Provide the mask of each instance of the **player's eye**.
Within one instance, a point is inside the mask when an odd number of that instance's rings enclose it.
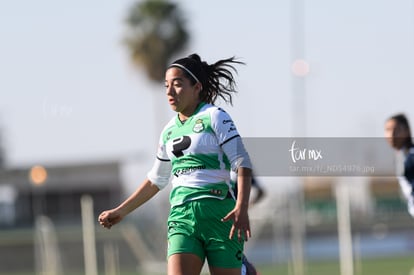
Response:
[[[172,83],[175,88],[179,88],[183,86],[183,83],[180,81],[177,80]]]

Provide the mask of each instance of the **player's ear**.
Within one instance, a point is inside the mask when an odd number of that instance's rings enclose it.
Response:
[[[202,84],[199,82],[198,82],[194,85],[194,89],[195,88],[197,92],[201,92],[202,88]]]

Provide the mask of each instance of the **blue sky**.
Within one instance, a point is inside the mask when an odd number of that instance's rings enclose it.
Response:
[[[192,39],[183,56],[196,51],[208,62],[236,55],[248,64],[239,68],[238,85],[240,93],[236,96],[233,107],[225,107],[236,122],[242,135],[252,137],[285,137],[294,135],[295,127],[305,128],[308,136],[373,137],[382,135],[383,122],[389,115],[403,111],[414,121],[414,81],[412,69],[414,62],[414,2],[404,0],[324,1],[320,0],[304,1],[305,20],[304,57],[310,63],[310,74],[305,78],[304,105],[292,91],[291,86],[293,79],[290,67],[293,60],[291,38],[290,1],[248,1],[226,0],[197,1],[184,0],[178,1],[186,15]],[[133,1],[87,1],[17,0],[0,2],[0,121],[8,162],[12,166],[126,158],[139,155],[152,159],[161,127],[172,114],[163,95],[163,85],[149,82],[142,71],[136,70],[130,63],[126,49],[121,42],[126,30],[124,19]],[[306,119],[293,126],[295,112],[301,113]]]

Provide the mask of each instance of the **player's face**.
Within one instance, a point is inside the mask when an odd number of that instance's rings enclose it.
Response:
[[[195,110],[199,102],[199,95],[201,84],[197,83],[193,85],[180,68],[173,67],[166,70],[165,81],[166,93],[168,100],[168,102],[173,110],[181,114],[186,117],[191,116]]]
[[[385,136],[389,145],[395,149],[401,149],[404,145],[406,140],[409,136],[408,130],[403,125],[399,124],[396,120],[392,119],[389,119],[385,124]]]

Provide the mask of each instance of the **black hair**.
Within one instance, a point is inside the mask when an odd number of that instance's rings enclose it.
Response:
[[[410,127],[408,119],[405,114],[401,113],[397,114],[396,114],[390,117],[388,120],[393,120],[397,122],[397,124],[403,127],[407,130],[408,134],[407,140],[404,143],[404,145],[408,148],[412,147],[414,145],[412,139]]]
[[[202,86],[202,90],[200,92],[200,100],[203,102],[214,104],[218,97],[222,98],[227,103],[232,104],[232,94],[237,93],[236,88],[236,83],[232,72],[237,73],[237,71],[233,65],[234,64],[246,64],[237,60],[234,56],[230,58],[220,60],[211,65],[202,60],[198,54],[192,54],[187,57],[179,59],[173,62],[168,68],[177,67],[183,69],[184,74],[188,77],[193,85],[198,82],[200,82]]]

